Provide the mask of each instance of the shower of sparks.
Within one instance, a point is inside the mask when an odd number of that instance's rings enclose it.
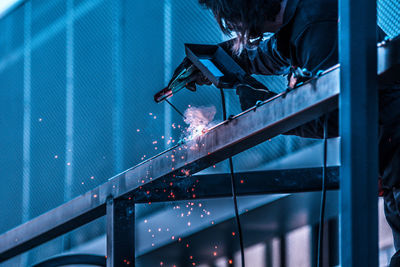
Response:
[[[210,125],[214,118],[216,113],[216,108],[213,106],[209,107],[190,107],[184,112],[185,117],[184,122],[189,125],[187,129],[188,136],[186,136],[185,140],[192,140],[199,136],[203,135],[207,129]]]

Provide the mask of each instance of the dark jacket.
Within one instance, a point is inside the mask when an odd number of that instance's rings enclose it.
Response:
[[[294,66],[304,68],[315,73],[319,70],[328,68],[338,62],[338,45],[337,38],[338,13],[337,0],[288,0],[283,20],[283,26],[270,38],[261,42],[257,47],[245,49],[240,55],[235,57],[236,61],[246,70],[250,73],[267,75],[276,74],[274,75],[288,74],[290,67]]]
[[[325,70],[338,63],[338,0],[288,0],[284,15],[283,26],[270,38],[262,41],[253,48],[247,48],[238,56],[233,56],[236,61],[248,72],[253,74],[272,75],[288,74],[293,67],[306,69],[315,75],[320,70]],[[400,83],[394,84],[379,84],[379,133],[380,173],[386,186],[400,185]],[[322,138],[323,128],[322,119],[318,119],[285,133],[310,138]],[[245,109],[255,104],[257,100],[263,100],[251,90],[243,90],[238,92],[242,106]],[[338,111],[329,114],[329,137],[338,136]],[[377,27],[378,41],[383,39],[385,33]],[[228,52],[230,45],[229,41],[220,45]]]

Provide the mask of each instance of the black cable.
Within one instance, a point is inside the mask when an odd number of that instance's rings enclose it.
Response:
[[[235,216],[238,230],[238,234],[240,246],[242,267],[245,267],[244,246],[243,241],[242,227],[241,226],[238,208],[236,192],[237,192],[234,174],[234,170],[232,157],[229,157],[229,161],[230,173],[231,181],[232,193],[234,205]],[[223,117],[224,122],[227,119],[225,95],[223,89],[220,89],[222,105]]]
[[[323,251],[324,233],[323,233],[325,221],[325,217],[326,195],[326,187],[327,165],[327,150],[328,128],[328,115],[325,115],[323,125],[323,157],[322,180],[322,190],[321,199],[320,214],[320,218],[318,236],[317,267],[321,267],[322,265],[323,255]]]

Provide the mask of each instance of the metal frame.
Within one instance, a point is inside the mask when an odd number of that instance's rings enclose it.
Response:
[[[125,265],[134,266],[134,239],[134,204],[140,202],[214,197],[230,195],[229,191],[213,185],[218,179],[203,177],[204,183],[195,194],[180,189],[185,188],[181,181],[189,181],[187,189],[193,179],[185,175],[197,172],[280,134],[305,123],[337,108],[339,96],[339,68],[335,67],[320,77],[286,94],[281,94],[275,98],[238,115],[216,126],[205,134],[191,141],[174,147],[118,175],[102,185],[0,236],[0,263],[107,214],[108,258],[108,266],[118,266],[117,259],[126,258]],[[374,135],[358,140],[352,138],[355,128],[351,121],[345,121],[350,128],[349,132],[342,132],[345,145],[351,145],[352,149],[363,148],[366,153],[353,162],[354,158],[349,158],[343,155],[343,174],[353,178],[341,180],[345,187],[342,191],[342,239],[350,242],[352,256],[347,251],[342,251],[343,266],[374,266],[376,257],[375,244],[367,245],[376,239],[376,234],[369,231],[376,231],[374,219],[364,225],[355,225],[357,217],[368,220],[375,215],[373,202],[377,199],[373,196],[376,192],[374,165],[369,162],[373,171],[369,174],[365,171],[358,173],[365,176],[354,178],[359,166],[373,158],[374,149],[369,149],[368,142],[374,139]],[[350,112],[360,115],[358,125],[363,129],[374,131],[375,124],[369,129],[366,121],[368,109],[363,114],[353,97]],[[254,194],[271,193],[265,188],[257,188],[261,184],[259,180],[239,194]],[[367,265],[358,264],[359,252],[364,250],[368,246],[369,258],[363,253],[361,258],[372,260]],[[380,68],[378,73],[383,74],[399,66],[398,62],[391,61],[395,64]],[[357,78],[348,83],[343,83],[344,74],[342,78],[344,90],[348,93],[350,87],[357,83]],[[359,93],[364,99],[361,103],[369,103],[377,98],[369,97],[364,91]],[[385,52],[389,49],[399,50],[399,44],[393,44],[378,48]],[[367,68],[360,72],[360,80],[366,79],[370,72]],[[372,236],[371,240],[362,239],[364,243],[357,247],[361,243],[356,239],[363,235]],[[309,191],[316,190],[315,185],[306,184],[302,190]],[[355,66],[349,63],[345,64],[345,71],[355,71]],[[313,184],[318,177],[311,173],[307,174],[302,177],[309,177]],[[279,172],[283,182],[290,178],[284,172]],[[294,191],[293,187],[279,188],[287,192]],[[366,209],[364,203],[371,203],[371,209]],[[370,177],[366,186],[363,177]],[[260,179],[259,175],[254,175],[254,180]],[[337,185],[333,178],[331,186]],[[366,202],[357,201],[358,197]],[[364,207],[357,211],[360,204]],[[164,190],[170,194],[163,195]],[[364,80],[364,87],[368,87]]]
[[[339,53],[341,69],[340,80],[341,91],[339,108],[341,145],[341,185],[340,196],[341,203],[340,208],[341,266],[378,266],[378,216],[377,212],[378,142],[378,105],[376,36],[376,0],[339,0]]]
[[[174,147],[142,163],[111,179],[104,184],[0,236],[0,261],[3,261],[63,234],[106,214],[106,204],[109,199],[128,199],[133,205],[139,196],[147,193],[147,187],[159,183],[164,184],[177,199],[191,199],[196,196],[185,191],[179,191],[174,186],[170,186],[170,180],[179,179],[189,173],[192,174],[265,141],[281,133],[294,128],[337,108],[337,102],[339,91],[339,69],[335,68],[318,79],[306,84],[299,88],[264,104],[242,113],[227,121],[221,123],[202,136],[186,143]],[[151,201],[151,197],[157,196],[159,192],[155,191],[148,195],[147,201]],[[173,196],[169,200],[174,200]]]

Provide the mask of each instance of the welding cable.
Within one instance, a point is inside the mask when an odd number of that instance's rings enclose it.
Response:
[[[243,86],[247,87],[255,91],[258,91],[267,93],[271,93],[272,92],[266,89],[256,88],[248,84],[247,84],[240,83],[236,85],[236,87]]]
[[[326,192],[327,164],[327,150],[328,128],[328,119],[329,115],[327,113],[324,117],[323,126],[323,157],[322,180],[322,188],[321,197],[320,214],[320,218],[318,232],[317,263],[317,267],[321,267],[323,263],[322,264],[323,256],[324,228],[325,222],[325,218],[326,196]]]
[[[240,221],[236,191],[237,193],[234,172],[233,161],[232,157],[229,157],[229,163],[231,182],[232,193],[234,205],[235,216],[238,230],[238,234],[240,246],[241,258],[241,267],[245,267],[244,247],[242,229]],[[222,104],[223,118],[224,122],[227,118],[226,107],[225,95],[224,92],[222,88],[220,88],[221,98]]]

